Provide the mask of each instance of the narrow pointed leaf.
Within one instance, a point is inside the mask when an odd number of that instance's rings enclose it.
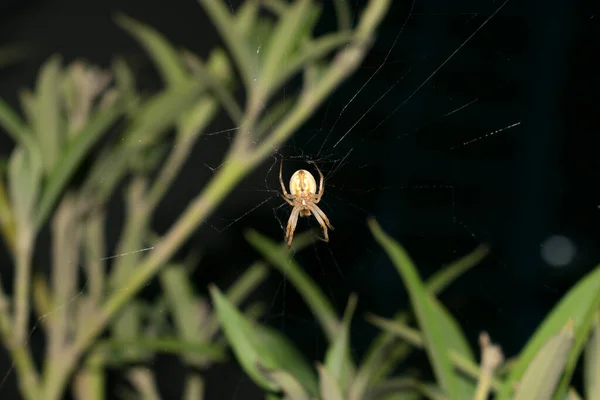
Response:
[[[281,370],[291,374],[303,387],[309,393],[317,393],[317,381],[310,367],[299,352],[295,349],[288,339],[272,329],[253,323],[232,305],[229,300],[214,286],[210,286],[209,290],[224,333],[230,344],[236,357],[248,375],[260,386],[269,391],[281,389],[276,382],[270,381],[263,373],[264,369],[271,370]]]
[[[62,151],[62,156],[51,172],[45,185],[36,216],[35,223],[36,228],[40,228],[43,224],[55,205],[57,200],[84,159],[91,149],[102,137],[120,116],[122,112],[120,103],[116,102],[110,106],[96,113],[76,136],[66,149]]]
[[[229,302],[216,286],[213,285],[209,287],[210,294],[224,334],[241,366],[257,385],[268,391],[276,391],[280,389],[275,383],[271,381],[262,373],[261,368],[272,369],[278,369],[278,365],[272,357],[270,352],[262,346],[254,325]]]
[[[118,24],[130,33],[135,39],[141,43],[152,59],[166,85],[170,86],[177,85],[186,80],[188,74],[184,66],[178,51],[171,45],[165,37],[154,29],[125,15],[121,14],[116,17]]]
[[[269,380],[275,382],[281,389],[284,392],[286,400],[310,400],[311,398],[309,395],[295,378],[293,375],[281,370],[269,370],[263,369],[263,374],[268,377]]]
[[[301,385],[304,391],[313,396],[316,396],[318,392],[318,381],[314,371],[304,357],[293,345],[287,338],[277,331],[265,326],[259,326],[256,328],[259,335],[259,339],[264,347],[268,348],[278,366],[278,370],[288,373]]]
[[[61,59],[57,56],[53,56],[43,65],[41,69],[36,92],[36,125],[34,130],[41,148],[43,148],[42,157],[46,171],[52,170],[62,153],[62,147],[66,137],[66,132],[63,125],[61,109],[62,105],[61,90]]]
[[[600,310],[595,316],[593,331],[591,333],[585,350],[584,361],[584,373],[585,399],[600,399]]]
[[[311,6],[311,0],[299,0],[286,10],[285,14],[281,17],[277,24],[268,44],[260,76],[259,84],[264,94],[268,95],[272,89],[272,81],[284,65],[288,63],[287,59],[292,56],[293,45],[299,40],[299,36],[301,36],[302,24],[306,22]]]
[[[550,338],[539,350],[528,366],[520,382],[512,400],[549,400],[551,399],[558,384],[568,359],[569,354],[574,342],[574,334],[572,326],[567,326],[562,332],[557,335]]]
[[[454,372],[447,349],[447,340],[443,325],[439,322],[439,316],[428,296],[425,286],[421,280],[415,267],[404,249],[383,231],[374,220],[370,220],[369,225],[374,236],[393,262],[404,282],[408,292],[415,315],[423,334],[425,341],[425,347],[437,379],[443,390],[450,400],[460,400],[458,381]]]
[[[26,124],[21,118],[4,100],[0,98],[0,125],[11,137],[16,143],[24,145],[33,143],[33,139],[32,134]]]
[[[514,384],[520,381],[525,371],[541,347],[552,337],[558,334],[565,325],[569,319],[573,319],[574,328],[576,335],[583,330],[589,329],[594,314],[598,308],[597,302],[600,291],[600,268],[596,267],[593,271],[577,283],[560,301],[543,321],[520,354],[506,379],[497,400],[510,400]]]
[[[276,268],[289,279],[308,305],[321,325],[330,341],[334,340],[339,330],[339,324],[337,316],[332,305],[322,292],[293,259],[289,251],[283,248],[259,233],[252,230],[245,235],[248,241],[270,264]]]
[[[354,376],[355,371],[355,367],[350,354],[350,326],[352,317],[356,307],[356,296],[352,295],[349,300],[343,320],[342,326],[334,341],[331,344],[325,358],[325,367],[331,376],[334,377],[339,384],[343,392],[346,392],[349,384]]]

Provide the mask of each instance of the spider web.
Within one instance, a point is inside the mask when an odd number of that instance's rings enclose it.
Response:
[[[401,23],[384,25],[372,50],[362,68],[328,100],[312,119],[234,192],[237,204],[220,208],[206,224],[216,236],[224,240],[240,234],[246,227],[253,227],[276,240],[283,240],[290,208],[281,198],[278,177],[279,162],[283,159],[285,183],[296,169],[314,170],[309,162],[315,163],[325,175],[325,193],[319,205],[335,227],[328,244],[318,240],[294,256],[296,260],[326,294],[341,314],[349,292],[359,292],[359,311],[370,310],[387,314],[406,304],[405,294],[383,299],[377,292],[402,287],[399,279],[369,235],[364,221],[374,215],[386,230],[409,248],[416,248],[415,260],[426,260],[421,271],[425,276],[481,244],[497,239],[490,228],[491,221],[479,220],[475,203],[485,204],[480,212],[493,210],[499,204],[489,198],[496,193],[474,190],[475,181],[463,182],[451,168],[443,172],[427,166],[434,156],[447,160],[452,154],[478,161],[497,158],[511,149],[512,141],[522,123],[518,109],[493,114],[488,108],[519,95],[511,78],[490,70],[510,67],[512,54],[506,43],[493,43],[496,38],[489,31],[502,31],[508,36],[509,18],[501,12],[512,2],[491,1],[432,6],[415,0],[401,6],[394,4],[393,14]],[[284,277],[274,274],[260,296],[268,302],[268,309],[262,321],[276,327],[295,341],[311,361],[322,359],[326,344],[316,321]],[[469,334],[472,344],[480,330],[493,328],[492,320],[504,311],[485,285],[476,294],[492,312],[485,321],[475,321],[461,312],[463,299],[449,305]],[[200,145],[208,147],[214,141],[229,143],[237,127],[230,127],[203,134]],[[351,334],[361,342],[352,345],[359,357],[373,335],[373,330],[361,326]],[[247,399],[254,385],[246,378],[240,378],[230,398]],[[309,229],[320,235],[318,223],[311,217],[299,219],[296,235]],[[218,155],[200,157],[208,172],[213,173],[220,167]],[[125,257],[135,252],[152,251],[154,246],[105,258]],[[39,326],[50,313],[39,318],[32,328],[30,338]],[[11,374],[12,366],[0,382],[0,393]],[[243,267],[234,267],[230,280],[239,275]],[[496,263],[497,277],[503,273],[504,265]],[[440,256],[431,255],[430,248],[442,249]],[[493,180],[498,168],[492,165],[489,169]],[[364,6],[364,1],[356,1],[355,11]],[[422,50],[414,50],[415,45],[426,43]],[[473,74],[461,74],[461,66]],[[553,285],[542,285],[554,293]],[[86,290],[86,284],[72,302]],[[415,153],[420,146],[428,151]],[[505,192],[500,181],[498,191]]]

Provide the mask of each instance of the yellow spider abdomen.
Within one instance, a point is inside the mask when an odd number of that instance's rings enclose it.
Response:
[[[292,176],[289,184],[290,194],[301,197],[305,196],[309,194],[315,194],[317,187],[316,181],[312,174],[308,170],[300,169],[295,172]]]

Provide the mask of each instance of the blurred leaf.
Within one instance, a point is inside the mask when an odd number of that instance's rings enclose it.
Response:
[[[27,126],[17,113],[2,99],[0,97],[0,125],[12,138],[17,143],[26,146],[33,146],[33,139],[32,134]]]
[[[228,8],[224,3],[214,0],[198,0],[208,15],[211,21],[216,27],[221,37],[224,41],[233,58],[247,90],[250,91],[254,83],[252,73],[253,69],[253,57],[249,49],[251,48],[248,44],[248,33],[243,31],[244,23],[238,27]]]
[[[293,57],[293,47],[299,40],[304,39],[302,29],[302,25],[306,22],[312,7],[311,0],[298,0],[290,6],[279,20],[267,44],[266,52],[260,74],[259,83],[261,94],[261,99],[268,98],[269,94],[275,89],[272,85],[274,78],[281,70],[281,66],[287,64],[286,57]]]
[[[183,57],[196,78],[204,82],[214,96],[220,103],[228,114],[233,122],[237,125],[241,123],[243,113],[229,89],[227,85],[231,83],[233,73],[226,54],[218,49],[212,52],[207,66],[196,56],[190,52],[184,52]]]
[[[321,400],[344,400],[342,389],[339,381],[331,372],[328,368],[322,365],[318,364],[317,367],[319,373],[320,383],[320,388]]]
[[[413,349],[404,342],[398,343],[394,336],[384,330],[372,343],[362,363],[356,379],[354,383],[352,393],[357,396],[364,391],[367,385],[378,381],[387,375],[398,363],[406,358]],[[434,295],[441,292],[459,276],[478,263],[485,257],[489,250],[488,246],[482,245],[477,247],[474,251],[445,267],[428,279],[425,285],[429,293]],[[409,321],[410,315],[406,312],[400,312],[392,319],[401,323]]]
[[[33,219],[34,211],[38,202],[38,196],[40,189],[43,171],[41,160],[31,154],[21,147],[16,147],[10,157],[8,167],[8,183],[11,205],[17,228],[17,235],[25,234],[20,230],[25,229],[31,233],[33,230],[30,225]]]
[[[217,102],[211,97],[205,96],[198,101],[188,110],[182,114],[182,118],[179,127],[179,133],[184,140],[189,140],[196,136],[211,122],[210,118],[214,116],[217,110]]]
[[[6,169],[5,161],[3,158],[0,167],[0,230],[6,246],[11,253],[14,253],[15,249],[16,233],[16,224],[12,209],[11,208],[9,197],[4,185]]]
[[[116,18],[117,23],[131,34],[135,39],[139,41],[150,55],[158,69],[163,80],[167,86],[177,86],[186,81],[188,76],[178,52],[168,41],[165,37],[154,29],[131,18],[120,13]]]
[[[231,285],[227,291],[227,298],[234,304],[239,304],[246,298],[267,278],[268,274],[267,268],[263,263],[257,262],[252,265]]]
[[[566,327],[557,335],[550,338],[538,351],[531,361],[521,379],[516,390],[513,400],[550,400],[558,384],[568,359],[569,353],[574,343],[574,334],[572,321],[570,321]]]
[[[310,400],[310,397],[293,375],[281,370],[269,370],[262,368],[262,373],[270,380],[278,385],[285,394],[285,400]],[[279,400],[278,396],[273,395],[273,398]]]
[[[66,136],[66,132],[62,115],[62,109],[61,86],[62,81],[61,60],[60,56],[52,56],[41,68],[36,91],[36,103],[37,109],[34,132],[37,136],[38,143],[42,149],[42,160],[46,171],[51,171],[61,157]]]
[[[595,315],[594,325],[585,350],[584,363],[584,375],[585,397],[587,399],[600,399],[600,310]]]
[[[289,251],[279,246],[266,237],[253,230],[246,232],[246,238],[251,245],[270,263],[289,279],[312,311],[324,330],[330,342],[333,342],[339,332],[340,327],[337,316],[332,305],[315,284],[294,261]]]
[[[111,326],[112,335],[118,342],[132,342],[138,340],[141,336],[142,332],[141,325],[141,308],[139,303],[134,302],[127,305],[120,313]],[[122,347],[118,349],[120,353],[119,358],[130,362],[133,361],[139,361],[152,355],[144,348],[128,346],[130,347]]]
[[[167,353],[185,356],[195,355],[205,357],[213,360],[226,361],[226,352],[224,348],[216,344],[199,342],[189,342],[176,337],[164,337],[152,338],[138,337],[133,340],[121,340],[109,339],[100,342],[100,345],[105,347],[108,351],[120,353],[124,350],[130,349],[137,350],[141,350],[145,352],[160,353]]]
[[[42,226],[71,178],[75,173],[90,150],[101,138],[121,115],[121,105],[117,102],[93,115],[88,122],[76,136],[66,149],[62,151],[62,156],[51,172],[46,183],[35,218],[35,228],[38,229]]]
[[[431,305],[441,326],[442,332],[444,332],[445,344],[451,358],[455,354],[459,355],[461,360],[473,365],[477,365],[477,361],[472,351],[466,338],[457,322],[447,309],[434,297],[428,295],[428,300],[432,303]],[[468,399],[472,397],[476,389],[476,384],[474,380],[463,376],[457,373],[456,377],[458,392],[461,399]]]
[[[160,93],[153,96],[142,105],[134,118],[125,135],[126,139],[126,146],[134,149],[151,145],[155,143],[161,133],[173,125],[186,109],[196,102],[204,87],[203,82],[188,80],[182,83],[166,89]]]
[[[461,352],[460,345],[458,349],[451,347],[448,348],[448,354],[454,367],[465,375],[457,374],[457,378],[460,382],[459,387],[462,393],[470,393],[465,397],[470,398],[475,388],[474,382],[480,377],[480,369],[473,357],[466,354],[464,348]],[[417,330],[412,328],[397,320],[389,320],[373,315],[369,314],[365,317],[370,323],[391,334],[396,336],[412,346],[418,348],[424,348],[424,340],[422,334]],[[494,379],[491,384],[494,390],[498,391],[500,387],[500,382]],[[470,352],[470,347],[466,351]],[[361,398],[356,395],[355,398]]]
[[[126,62],[121,58],[117,57],[113,62],[112,69],[116,85],[124,106],[128,115],[133,115],[137,110],[140,103],[140,98],[136,91],[136,83],[134,74]]]
[[[275,370],[279,369],[270,349],[264,347],[253,324],[244,317],[223,295],[216,286],[212,285],[209,288],[210,294],[224,333],[240,365],[256,384],[265,390],[270,391],[276,391],[280,389],[277,384],[267,379],[261,371],[261,367],[270,370]]]
[[[347,308],[345,312],[341,329],[336,336],[335,340],[331,344],[325,357],[325,367],[330,375],[340,387],[344,394],[347,390],[349,385],[355,373],[355,367],[350,354],[350,328],[352,317],[356,308],[357,298],[355,294],[349,297]]]
[[[560,332],[569,319],[573,319],[576,340],[583,333],[589,332],[594,314],[598,308],[598,300],[600,296],[600,267],[596,267],[592,272],[582,279],[567,293],[547,316],[529,340],[527,344],[521,352],[518,359],[507,377],[497,400],[508,400],[513,390],[513,385],[520,381],[527,368],[541,347],[552,337]],[[570,356],[577,356],[576,352]]]
[[[235,14],[235,26],[239,33],[243,36],[249,36],[252,28],[256,23],[259,10],[259,3],[255,1],[244,1],[241,5],[237,10]]]
[[[424,285],[419,276],[415,267],[404,249],[384,232],[372,218],[369,222],[370,228],[377,241],[385,250],[403,279],[409,295],[414,312],[424,337],[425,347],[437,379],[447,396],[452,400],[460,400],[458,381],[454,372],[447,349],[448,344],[443,325],[439,322],[439,315],[428,295]]]
[[[489,253],[489,247],[486,245],[480,245],[472,252],[443,268],[428,279],[426,286],[429,292],[435,295],[440,293],[455,280],[467,271],[481,262]]]
[[[285,336],[273,329],[263,326],[257,326],[256,328],[259,335],[259,339],[266,349],[267,347],[278,366],[278,370],[284,371],[288,373],[301,384],[305,391],[314,396],[317,396],[319,384],[313,370],[302,355]]]
[[[198,337],[202,323],[195,296],[194,290],[185,271],[181,265],[170,265],[160,273],[160,281],[167,300],[176,329],[183,339],[190,341]]]

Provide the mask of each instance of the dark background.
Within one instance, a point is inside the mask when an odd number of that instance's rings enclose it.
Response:
[[[497,1],[465,1],[419,0],[414,3],[395,1],[361,70],[357,71],[285,146],[241,184],[186,246],[203,248],[205,255],[195,277],[200,292],[212,281],[225,288],[258,256],[242,237],[250,226],[277,240],[284,237],[279,223],[287,222],[289,207],[279,207],[277,172],[279,158],[283,157],[286,181],[294,170],[307,167],[306,160],[315,160],[326,175],[326,193],[321,204],[335,228],[329,243],[318,243],[297,254],[296,259],[342,311],[349,293],[359,294],[359,312],[353,327],[352,344],[358,358],[376,333],[359,315],[368,310],[388,317],[408,303],[400,278],[367,230],[365,219],[374,215],[385,229],[408,249],[425,277],[484,242],[492,246],[491,256],[450,287],[441,297],[462,326],[475,350],[479,332],[486,329],[510,357],[518,351],[547,312],[573,284],[600,261],[598,245],[600,164],[598,156],[599,28],[594,1],[510,1],[484,27],[480,27],[502,4]],[[17,107],[17,89],[32,86],[40,64],[52,53],[61,53],[68,62],[80,57],[108,68],[113,55],[123,55],[135,65],[140,90],[154,91],[161,83],[138,44],[113,22],[114,12],[121,11],[161,31],[174,43],[204,56],[220,41],[212,25],[194,0],[20,1],[0,1],[0,45],[24,41],[36,47],[38,53],[20,64],[0,71],[0,96]],[[269,306],[265,321],[289,335],[311,360],[322,359],[325,343],[317,324],[291,285],[275,273],[256,295]],[[218,167],[229,140],[225,134],[204,136],[155,218],[155,229],[163,232]],[[215,367],[207,373],[207,399],[251,399],[263,396],[234,364]],[[568,237],[576,248],[573,260],[563,268],[550,267],[539,255],[545,240],[556,234]],[[165,399],[178,398],[183,374],[175,359],[160,357],[154,364]],[[120,227],[121,194],[113,202],[114,217],[109,218],[108,242],[115,244]],[[326,3],[319,31],[333,30],[336,19],[330,4]],[[17,398],[13,373],[0,388],[2,399]],[[6,251],[1,249],[3,282],[12,275]],[[6,157],[13,148],[8,136],[0,134],[0,153]],[[0,353],[0,374],[3,378],[11,365],[5,353]],[[298,231],[317,226],[316,221],[302,219]],[[232,128],[224,116],[211,129]],[[121,384],[118,371],[111,371],[111,386]],[[41,235],[40,246],[48,245],[48,236]],[[518,122],[516,127],[492,134]]]

